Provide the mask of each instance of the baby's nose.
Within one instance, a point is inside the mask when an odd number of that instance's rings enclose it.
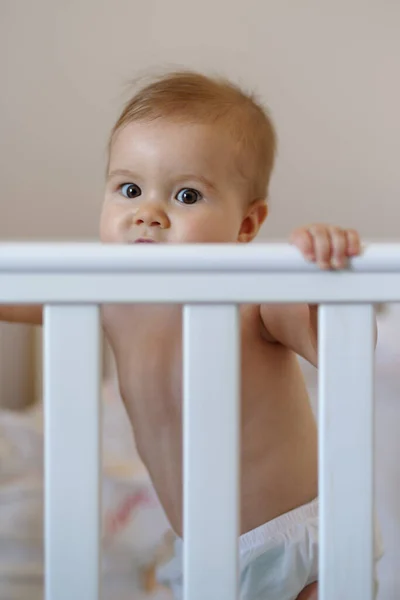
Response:
[[[151,207],[143,207],[138,210],[134,218],[135,225],[143,225],[152,227],[156,227],[165,228],[169,226],[169,219],[165,211],[160,208],[156,207]]]

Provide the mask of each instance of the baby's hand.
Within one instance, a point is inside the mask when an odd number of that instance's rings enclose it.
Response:
[[[342,229],[338,227],[321,224],[312,224],[312,225],[295,229],[290,236],[290,243],[296,246],[301,252],[306,260],[316,262],[321,269],[340,269],[346,266],[348,258],[360,254],[361,250],[360,238],[357,231],[350,229]]]

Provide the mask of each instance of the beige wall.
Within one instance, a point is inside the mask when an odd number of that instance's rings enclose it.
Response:
[[[322,220],[358,227],[367,238],[398,238],[400,215],[399,197],[400,185],[400,3],[392,0],[208,0],[193,2],[185,0],[0,0],[0,181],[0,239],[58,239],[95,238],[97,231],[97,218],[102,196],[103,174],[107,134],[127,94],[127,82],[138,73],[161,66],[185,66],[219,72],[257,91],[272,110],[280,140],[280,153],[272,185],[270,217],[262,235],[279,239],[300,223]],[[16,379],[3,359],[4,353],[27,362],[29,331],[0,326],[1,398],[18,405],[30,386]]]
[[[359,227],[364,236],[379,238],[397,237],[399,220],[400,159],[400,3],[390,0],[204,0],[195,3],[184,0],[149,0],[140,3],[129,0],[0,0],[0,67],[1,71],[0,120],[1,145],[0,152],[1,201],[0,238],[82,238],[95,236],[98,209],[101,201],[105,142],[108,131],[126,95],[125,83],[140,70],[161,65],[180,65],[219,71],[248,86],[255,87],[270,106],[277,124],[280,140],[280,155],[272,187],[271,216],[264,233],[275,238],[285,236],[293,226],[312,220],[326,220]]]

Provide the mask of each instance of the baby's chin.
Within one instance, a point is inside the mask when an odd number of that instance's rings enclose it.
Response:
[[[184,244],[234,244],[238,242],[237,238],[232,237],[232,238],[225,236],[221,235],[221,236],[216,235],[212,236],[206,234],[204,235],[199,234],[198,236],[194,235],[177,237],[173,240],[169,239],[167,243]]]
[[[203,235],[195,236],[176,236],[160,240],[151,240],[153,243],[165,245],[166,244],[172,245],[183,244],[234,244],[239,243],[238,239],[229,239],[222,236],[201,236]],[[100,243],[105,244],[110,244],[129,245],[147,241],[147,238],[135,238],[127,240],[113,237],[108,235],[101,235],[100,233],[99,238]]]

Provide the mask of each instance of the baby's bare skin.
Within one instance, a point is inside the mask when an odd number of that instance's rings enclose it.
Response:
[[[264,340],[259,306],[248,305],[241,308],[242,364],[242,427],[241,532],[246,532],[294,508],[312,500],[317,496],[317,439],[316,426],[299,366],[295,354],[281,345]],[[177,307],[128,307],[108,306],[103,309],[104,326],[116,357],[121,392],[131,421],[140,454],[147,467],[170,522],[177,534],[182,535],[182,429],[181,422],[182,400],[182,380],[181,309]]]

